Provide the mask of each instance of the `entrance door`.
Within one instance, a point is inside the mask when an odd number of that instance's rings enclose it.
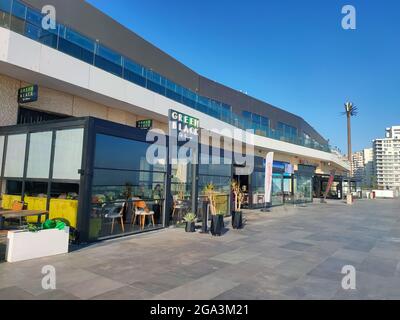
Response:
[[[249,208],[250,204],[249,180],[249,176],[242,176],[234,175],[234,180],[239,183],[244,193],[243,209],[244,208]]]

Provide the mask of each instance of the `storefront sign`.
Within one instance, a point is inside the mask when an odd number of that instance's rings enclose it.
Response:
[[[136,122],[136,127],[142,129],[151,129],[153,126],[153,120],[140,120]]]
[[[272,184],[273,172],[274,152],[271,152],[267,154],[266,160],[265,185],[265,203],[269,204],[270,202],[271,204],[272,194]]]
[[[176,135],[180,141],[190,140],[198,137],[199,135],[200,123],[199,119],[193,117],[179,112],[174,110],[170,110],[169,115],[169,126],[171,135]]]
[[[38,100],[38,86],[36,85],[33,85],[19,89],[18,94],[18,103],[22,103],[20,104],[34,102]]]

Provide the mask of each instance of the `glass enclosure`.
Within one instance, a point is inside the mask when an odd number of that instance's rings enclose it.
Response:
[[[69,129],[57,129],[39,132],[12,133],[1,136],[0,141],[0,159],[5,159],[2,172],[0,193],[1,197],[0,207],[4,209],[11,209],[15,201],[22,201],[25,209],[31,210],[48,211],[51,219],[63,219],[70,227],[77,228],[78,200],[80,189],[80,172],[82,164],[83,140],[84,128],[71,128]],[[26,222],[35,222],[37,218],[28,218]]]
[[[314,197],[319,198],[323,198],[327,190],[328,185],[330,176],[324,175],[316,175],[314,178],[313,189]],[[343,178],[338,176],[336,176],[328,193],[327,194],[327,198],[330,199],[343,199],[344,194],[343,191]]]
[[[275,206],[279,206],[284,204],[283,182],[283,178],[284,178],[283,174],[279,173],[275,173],[273,174],[272,185],[272,205]]]
[[[198,191],[199,195],[198,200],[198,207],[201,211],[204,208],[203,203],[208,203],[209,201],[205,188],[211,184],[214,186],[214,192],[216,212],[226,215],[230,215],[230,197],[231,191],[232,167],[231,154],[228,154],[229,159],[225,159],[225,155],[224,150],[220,149],[219,155],[212,155],[211,149],[209,154],[204,153],[200,155],[200,160],[198,182]],[[203,215],[199,212],[198,212],[199,219]]]
[[[264,207],[265,159],[256,156],[254,172],[249,176],[235,176],[232,154],[221,149],[217,155],[213,154],[211,149],[206,150],[200,149],[204,154],[199,154],[200,164],[169,165],[166,159],[160,159],[156,164],[150,164],[146,156],[151,143],[145,142],[147,131],[88,117],[54,121],[31,125],[0,128],[1,192],[1,208],[10,209],[15,201],[23,201],[26,209],[33,210],[49,211],[51,218],[63,219],[72,227],[78,229],[83,239],[92,241],[162,228],[169,224],[182,222],[184,215],[190,212],[196,213],[200,221],[209,203],[209,195],[205,191],[206,186],[212,184],[216,212],[229,215],[232,207],[231,181],[235,178],[239,180],[249,198],[248,205],[252,208]],[[299,170],[294,177],[289,171],[290,164],[274,161],[272,190],[272,206],[278,206],[295,199],[303,201],[311,201],[313,167],[308,173],[305,169]]]
[[[96,134],[91,207],[89,236],[91,240],[113,236],[121,234],[140,232],[146,230],[159,228],[164,226],[165,193],[166,178],[166,165],[164,161],[156,165],[150,165],[146,158],[146,154],[149,144],[145,142],[108,135],[102,134]]]
[[[303,175],[296,174],[294,184],[295,182],[295,195],[294,199],[295,203],[309,203],[313,201],[312,176],[301,176]]]
[[[193,204],[193,183],[196,172],[195,173],[196,168],[190,163],[179,163],[177,164],[173,164],[171,170],[172,177],[171,180],[171,185],[172,207],[170,211],[169,220],[168,218],[170,224],[178,224],[182,222],[185,215],[194,211]]]

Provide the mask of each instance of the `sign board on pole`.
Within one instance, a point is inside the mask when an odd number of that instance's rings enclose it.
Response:
[[[266,168],[265,175],[265,202],[266,204],[270,204],[272,199],[272,188],[273,170],[274,152],[271,152],[267,154],[266,161],[265,170]]]

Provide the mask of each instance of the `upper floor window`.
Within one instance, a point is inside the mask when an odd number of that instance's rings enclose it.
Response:
[[[298,136],[298,129],[294,127],[284,123],[280,122],[278,122],[277,126],[277,130],[279,131],[282,136],[288,139],[296,139]]]
[[[268,128],[269,126],[269,119],[266,117],[247,111],[243,111],[242,114],[243,117],[247,120],[251,122],[258,127]]]

